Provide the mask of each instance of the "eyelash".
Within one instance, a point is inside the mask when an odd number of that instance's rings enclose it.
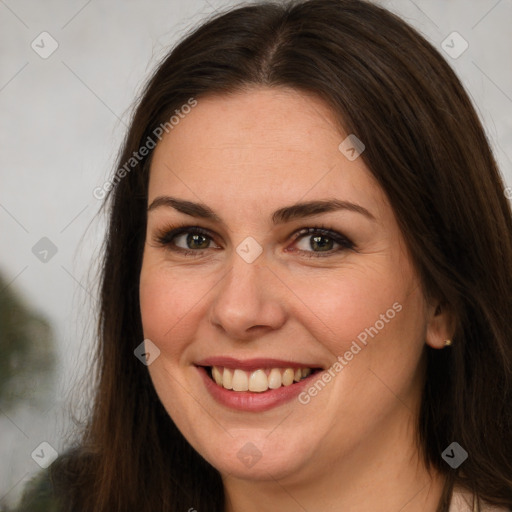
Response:
[[[325,257],[332,256],[344,250],[354,250],[356,245],[345,236],[328,227],[322,225],[316,227],[304,228],[296,231],[291,235],[294,242],[304,237],[316,235],[320,235],[329,238],[341,247],[324,252],[320,252],[300,250],[296,251],[303,254],[307,257]],[[213,241],[213,237],[209,231],[197,226],[191,226],[184,224],[177,226],[169,227],[156,234],[155,239],[159,245],[174,252],[178,252],[186,256],[198,257],[205,249],[199,249],[193,250],[180,248],[173,244],[173,240],[179,235],[186,233],[203,235]]]

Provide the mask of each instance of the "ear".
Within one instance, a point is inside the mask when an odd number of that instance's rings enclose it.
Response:
[[[425,340],[430,347],[437,349],[443,349],[446,345],[446,340],[452,340],[455,330],[455,316],[448,303],[439,301],[435,301],[430,305],[428,306],[427,315],[427,324]]]

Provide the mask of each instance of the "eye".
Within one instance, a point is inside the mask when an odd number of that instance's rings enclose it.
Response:
[[[310,257],[316,257],[329,256],[344,250],[354,249],[355,245],[345,236],[333,230],[326,228],[312,227],[314,228],[306,228],[294,234],[294,240],[298,241],[294,245],[298,246],[298,252],[305,253]]]
[[[355,244],[339,232],[325,227],[311,227],[297,231],[292,236],[296,249],[286,249],[287,252],[297,252],[310,257],[322,257],[331,256],[346,250],[355,249]],[[197,226],[179,226],[172,228],[168,228],[156,234],[155,241],[167,249],[188,256],[199,256],[205,249],[221,249],[214,241],[214,237],[209,231]]]
[[[172,229],[167,229],[156,236],[156,241],[161,245],[171,250],[188,255],[198,255],[203,250],[211,248],[212,242],[216,249],[221,248],[213,242],[213,238],[208,231],[196,226],[183,226]]]

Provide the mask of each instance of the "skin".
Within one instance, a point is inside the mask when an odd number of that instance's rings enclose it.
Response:
[[[436,511],[443,483],[437,472],[427,473],[419,455],[415,427],[424,375],[425,343],[440,349],[451,334],[449,313],[437,310],[438,302],[426,300],[389,202],[361,158],[350,162],[337,147],[347,134],[341,133],[328,107],[316,97],[288,89],[253,88],[234,94],[201,98],[189,114],[159,143],[154,153],[150,173],[148,204],[165,195],[208,205],[224,223],[192,217],[165,205],[148,211],[147,237],[140,280],[140,298],[144,335],[160,349],[160,356],[148,367],[154,386],[166,410],[193,447],[222,474],[229,512],[318,510],[331,511]],[[299,361],[326,368],[347,351],[360,333],[374,324],[396,302],[403,307],[327,386],[305,405],[294,400],[262,413],[233,411],[213,401],[193,363],[210,356],[229,356],[241,359],[263,357]],[[374,221],[357,212],[343,210],[324,213],[274,226],[270,220],[274,210],[300,202],[335,198],[359,204],[372,213]],[[186,235],[173,240],[180,247],[195,250],[198,256],[180,254],[157,242],[159,233],[180,222],[212,231],[212,242],[200,240],[201,250],[186,244]],[[314,257],[310,234],[294,240],[292,234],[302,228],[324,226],[344,235],[356,245],[355,250],[333,248],[329,256]],[[264,250],[252,264],[237,255],[236,247],[250,235]],[[249,441],[262,453],[259,462],[248,468],[236,454]]]

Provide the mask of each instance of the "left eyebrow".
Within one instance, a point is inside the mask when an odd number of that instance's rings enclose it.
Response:
[[[365,208],[358,204],[347,201],[334,199],[330,200],[319,200],[300,203],[279,209],[272,214],[272,220],[274,224],[281,224],[299,218],[303,218],[334,211],[342,210],[346,210],[362,214],[372,221],[376,221],[374,215]]]
[[[351,211],[362,215],[373,221],[377,221],[375,217],[372,213],[362,206],[352,202],[334,199],[328,200],[318,200],[300,203],[278,209],[273,213],[271,218],[274,225],[282,224],[296,219],[309,217],[325,213],[342,210]],[[206,205],[202,203],[197,203],[168,196],[159,196],[152,201],[148,208],[148,212],[162,206],[170,207],[180,212],[193,217],[208,219],[219,223],[224,224],[223,220],[210,208]]]

